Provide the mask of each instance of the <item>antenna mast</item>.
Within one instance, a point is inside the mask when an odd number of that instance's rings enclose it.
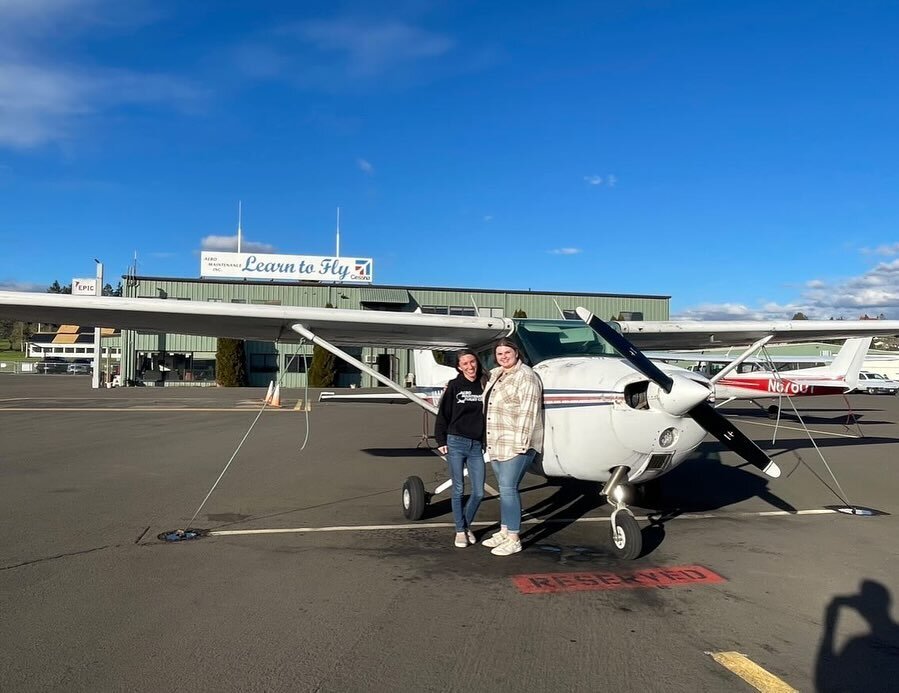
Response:
[[[242,203],[243,202],[239,201],[238,208],[238,215],[237,238],[237,252],[240,253],[241,251],[241,241],[242,231],[241,227],[242,215]]]
[[[339,227],[340,219],[340,209],[341,208],[337,207],[337,214],[336,237],[336,253],[335,257],[338,258],[340,257],[340,225]]]

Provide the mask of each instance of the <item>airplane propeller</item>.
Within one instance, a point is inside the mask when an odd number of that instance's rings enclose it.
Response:
[[[707,397],[697,390],[695,381],[684,378],[675,378],[665,373],[651,361],[620,333],[586,309],[579,306],[576,310],[578,315],[595,332],[613,347],[638,371],[654,383],[667,395],[675,395],[672,400],[677,401],[675,389],[682,388],[689,390],[685,393],[688,404],[680,414],[689,415],[693,420],[727,447],[767,475],[773,478],[780,477],[780,469],[762,449],[740,431],[707,401]],[[660,400],[668,399],[660,394]]]

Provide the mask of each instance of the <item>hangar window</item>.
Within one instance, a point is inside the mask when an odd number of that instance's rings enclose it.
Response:
[[[230,301],[231,303],[240,304],[244,304],[246,303],[246,299],[231,299]]]
[[[476,315],[474,307],[458,306],[451,306],[449,309],[449,315],[469,316],[473,317]]]
[[[251,371],[259,373],[271,373],[278,372],[277,354],[271,353],[266,353],[262,354],[250,354],[250,365]]]
[[[306,373],[307,366],[311,361],[311,354],[296,353],[298,354],[285,354],[286,372],[291,373]]]
[[[250,301],[252,304],[263,305],[281,305],[281,299],[255,299]]]

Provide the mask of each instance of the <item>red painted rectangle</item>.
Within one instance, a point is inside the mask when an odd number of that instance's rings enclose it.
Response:
[[[703,566],[697,565],[650,568],[618,573],[606,572],[577,572],[530,574],[512,576],[512,582],[522,594],[541,594],[578,591],[588,591],[681,586],[700,584],[714,584],[726,582],[725,578]]]

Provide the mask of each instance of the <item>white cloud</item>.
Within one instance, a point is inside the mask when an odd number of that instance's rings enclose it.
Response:
[[[605,177],[596,174],[592,175],[584,176],[583,179],[586,183],[592,186],[600,186],[604,185],[607,187],[615,187],[618,181],[617,175],[611,174],[606,174]]]
[[[360,170],[364,173],[369,176],[374,175],[374,168],[372,164],[368,161],[364,159],[360,158],[357,161],[357,165]]]
[[[281,33],[290,34],[317,52],[319,69],[328,72],[337,72],[350,79],[365,79],[379,76],[392,70],[442,56],[453,49],[454,43],[449,37],[434,33],[401,21],[366,20],[346,18],[337,18],[297,23],[283,29]]]
[[[46,291],[50,283],[44,284],[37,284],[33,282],[28,282],[9,279],[0,279],[0,290],[7,291],[41,292]]]
[[[837,282],[826,283],[821,280],[810,280],[800,295],[796,300],[785,304],[769,303],[753,308],[740,303],[704,304],[680,311],[672,318],[714,320],[754,319],[781,320],[790,319],[795,313],[801,312],[811,319],[857,319],[866,314],[873,317],[882,314],[891,319],[899,319],[899,258],[891,261],[878,264],[866,273]]]
[[[161,103],[178,108],[193,108],[201,97],[201,92],[180,79],[165,75],[77,64],[65,55],[66,42],[83,33],[101,28],[106,31],[147,20],[147,15],[141,16],[142,5],[136,3],[134,16],[129,17],[113,3],[102,0],[0,0],[0,147],[29,148],[70,138],[79,124],[92,115],[126,105]]]
[[[871,254],[885,256],[893,256],[899,254],[899,242],[889,244],[883,244],[872,249],[866,247],[861,249],[861,252],[865,254]]]
[[[562,255],[573,255],[578,254],[582,252],[580,248],[565,247],[563,248],[558,248],[546,251],[551,254]]]
[[[201,241],[201,249],[210,251],[237,252],[237,234],[230,236],[211,235],[203,237]],[[275,246],[265,243],[249,241],[242,237],[241,244],[241,252],[246,253],[274,253],[276,250]]]

